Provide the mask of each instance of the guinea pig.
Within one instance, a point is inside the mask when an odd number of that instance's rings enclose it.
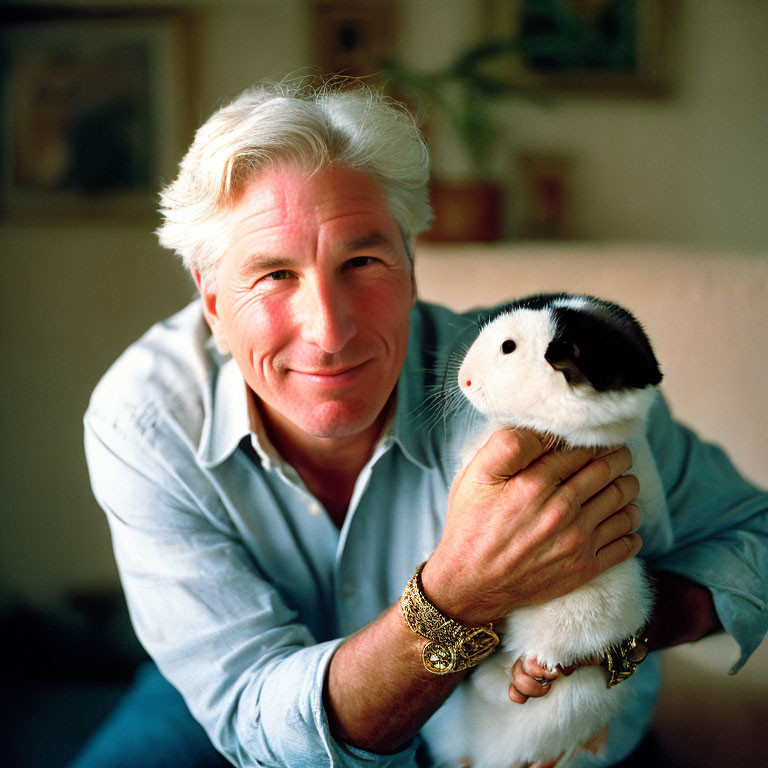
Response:
[[[528,427],[548,437],[554,445],[607,447],[628,444],[633,454],[633,474],[638,475],[641,491],[636,501],[643,516],[642,536],[654,538],[655,546],[665,546],[672,538],[663,511],[666,503],[660,479],[645,436],[646,419],[662,375],[647,336],[628,310],[589,295],[541,294],[516,301],[495,312],[484,324],[460,366],[457,382],[460,390],[484,419],[464,454],[467,461],[496,429]],[[501,648],[460,685],[445,705],[446,714],[435,719],[429,744],[439,764],[454,764],[457,759],[469,760],[473,768],[507,768],[569,755],[616,715],[630,691],[626,683],[608,688],[605,668],[587,665],[555,680],[547,694],[520,705],[508,701],[511,667],[518,658],[534,658],[547,668],[566,667],[595,656],[639,631],[648,620],[653,597],[642,563],[635,557],[608,570],[583,587],[547,603],[515,609],[505,618]]]

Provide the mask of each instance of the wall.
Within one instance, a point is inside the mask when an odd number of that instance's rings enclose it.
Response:
[[[1,469],[3,534],[0,538],[0,599],[23,598],[39,603],[55,602],[66,589],[116,583],[104,518],[91,498],[82,456],[80,420],[91,388],[112,359],[150,324],[181,306],[193,292],[172,256],[162,252],[151,235],[155,220],[103,222],[40,219],[32,222],[0,220],[0,316],[2,320],[3,388]],[[685,0],[677,36],[680,67],[676,95],[663,101],[571,97],[546,110],[523,105],[510,106],[508,116],[516,147],[568,149],[578,161],[574,189],[575,234],[593,239],[673,240],[689,244],[727,244],[764,251],[768,245],[768,223],[765,216],[767,81],[762,42],[768,29],[768,6],[756,0]],[[304,0],[253,0],[249,2],[198,2],[183,3],[199,15],[199,38],[192,55],[199,62],[194,110],[202,118],[223,100],[260,77],[277,77],[311,63],[310,8]],[[466,0],[425,0],[402,4],[396,47],[405,59],[425,67],[437,66],[482,29],[481,4]]]
[[[768,218],[764,215],[768,194],[768,90],[762,84],[768,81],[768,60],[760,46],[768,32],[768,5],[751,0],[681,2],[678,22],[673,30],[674,92],[662,100],[562,98],[546,109],[528,104],[516,104],[506,110],[514,135],[514,148],[566,152],[573,158],[572,233],[578,238],[597,239],[663,240],[710,245],[764,248],[768,240]]]

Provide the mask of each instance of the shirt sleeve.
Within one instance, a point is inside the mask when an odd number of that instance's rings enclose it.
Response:
[[[264,577],[224,513],[202,504],[185,467],[168,460],[168,451],[159,451],[143,425],[119,430],[107,419],[89,412],[85,420],[85,446],[93,490],[108,519],[118,568],[136,633],[165,676],[181,692],[192,714],[205,728],[214,745],[236,766],[349,767],[416,766],[417,739],[393,755],[377,755],[339,743],[332,738],[323,705],[323,684],[328,665],[342,639],[319,643]],[[179,436],[167,436],[180,442],[171,451],[190,452]]]
[[[742,653],[730,673],[737,672],[761,642],[768,627],[768,494],[756,488],[741,477],[723,451],[716,446],[702,442],[688,429],[672,421],[666,404],[660,396],[652,409],[648,433],[649,441],[659,469],[667,498],[674,537],[672,549],[648,562],[651,567],[675,572],[709,588],[721,623],[739,644]]]

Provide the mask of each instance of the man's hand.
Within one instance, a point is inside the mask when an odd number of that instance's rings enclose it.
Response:
[[[524,704],[529,697],[538,698],[544,696],[550,689],[551,683],[561,675],[560,670],[551,670],[542,666],[532,659],[517,659],[510,672],[511,678],[509,689],[509,698],[513,703]]]
[[[631,455],[626,447],[598,452],[584,448],[546,451],[541,439],[528,430],[502,430],[495,433],[455,479],[451,489],[447,518],[442,538],[421,575],[426,595],[444,612],[468,625],[478,625],[499,619],[514,608],[545,601],[575,590],[603,571],[638,553],[641,543],[639,536],[633,532],[640,521],[637,508],[629,505],[639,491],[637,478],[623,474],[631,468]]]
[[[637,479],[620,476],[632,466],[627,448],[596,453],[589,449],[548,450],[532,432],[506,430],[495,433],[453,483],[443,537],[421,574],[425,593],[442,611],[466,624],[480,625],[501,617],[517,606],[545,601],[581,586],[603,570],[634,555],[640,548],[639,536],[629,533],[637,526],[637,511],[627,506],[638,492]],[[425,671],[421,658],[422,642],[407,628],[397,603],[377,619],[346,640],[337,650],[329,666],[324,691],[325,708],[336,739],[375,752],[385,753],[397,750],[415,734],[463,678],[463,674],[436,676]],[[370,679],[386,680],[388,685],[371,689]]]
[[[576,669],[583,666],[598,666],[602,663],[602,659],[596,657],[563,669],[559,668],[552,670],[542,666],[532,659],[517,659],[510,670],[511,681],[509,688],[509,697],[512,702],[523,704],[529,698],[538,698],[547,694],[551,687],[552,683],[562,675],[568,676]]]

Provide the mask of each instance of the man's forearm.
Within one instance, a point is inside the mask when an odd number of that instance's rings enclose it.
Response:
[[[445,700],[464,677],[462,672],[439,676],[427,672],[421,659],[421,648],[424,641],[411,632],[401,615],[399,605],[394,605],[370,624],[350,637],[339,647],[330,664],[324,687],[324,703],[331,730],[336,739],[373,752],[388,753],[397,751],[416,735],[424,723]]]
[[[421,574],[426,596],[438,609],[466,626],[483,626],[519,607],[558,597],[586,583],[600,573],[635,554],[640,546],[639,537],[631,533],[638,524],[630,504],[637,492],[637,479],[625,475],[632,463],[626,448],[596,454],[589,448],[545,452],[545,446],[533,432],[502,430],[494,435],[453,481],[443,535]],[[413,634],[395,605],[340,645],[330,664],[324,687],[325,709],[333,735],[338,740],[376,752],[395,752],[408,742],[461,681],[462,673],[435,676],[425,669],[421,658],[424,641]]]
[[[648,626],[649,650],[655,651],[683,643],[692,642],[722,629],[714,604],[711,592],[705,587],[677,574],[664,571],[652,571],[651,575],[656,595],[655,605]]]

